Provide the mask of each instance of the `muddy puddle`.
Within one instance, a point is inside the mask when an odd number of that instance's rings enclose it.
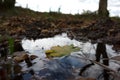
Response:
[[[12,75],[12,80],[77,80],[78,76],[79,78],[79,73],[83,66],[84,67],[86,65],[92,63],[87,59],[95,60],[95,56],[97,44],[92,44],[91,41],[84,42],[75,40],[73,38],[72,40],[68,37],[66,33],[62,33],[64,34],[57,35],[53,37],[34,40],[23,39],[22,42],[21,42],[24,49],[27,54],[27,55],[31,56],[32,55],[37,56],[34,60],[30,60],[30,61],[32,65],[30,66],[27,65],[25,61],[15,64],[14,65],[18,66],[10,68],[14,75]],[[70,54],[58,57],[59,56],[55,57],[48,58],[46,54],[46,50],[50,50],[53,46],[71,46],[79,48],[80,49],[74,52],[72,51],[71,50]],[[103,75],[102,77],[103,70],[104,69],[100,66],[96,64],[84,71],[82,77],[90,77],[94,78],[98,80],[103,80]],[[106,43],[106,51],[108,55],[109,58],[120,55],[120,52],[116,52],[112,49],[112,45],[107,45]],[[120,67],[119,60],[116,64],[116,61],[110,60],[109,63],[109,67],[114,70],[117,71]],[[2,80],[1,78],[0,80]],[[112,80],[112,77],[111,78]]]

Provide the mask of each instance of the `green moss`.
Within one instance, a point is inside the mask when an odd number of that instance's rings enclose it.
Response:
[[[80,50],[80,48],[79,47],[75,47],[72,45],[66,45],[64,46],[55,46],[50,49],[51,50],[46,50],[45,52],[48,57],[59,57],[63,56],[68,55],[72,52],[75,52]]]

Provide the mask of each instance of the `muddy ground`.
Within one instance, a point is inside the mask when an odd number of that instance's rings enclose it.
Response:
[[[21,16],[23,15],[18,16],[14,15],[10,16],[5,16],[1,15],[0,18],[0,35],[3,36],[10,36],[14,38],[19,41],[23,39],[23,38],[34,39],[42,38],[47,37],[51,37],[57,34],[63,33],[63,32],[67,33],[69,37],[73,39],[73,38],[79,40],[87,41],[88,40],[92,40],[92,42],[96,42],[100,40],[101,40],[105,43],[112,44],[114,45],[114,49],[118,51],[119,49],[120,51],[120,21],[114,20],[110,18],[111,19],[106,20],[102,19],[104,20],[96,19],[97,18],[88,19],[90,17],[86,16],[84,17],[88,17],[86,20],[86,18],[84,19],[78,16],[63,14],[54,13],[48,13],[45,18],[42,15],[47,13],[40,13],[36,12],[37,16],[35,17],[27,15]],[[47,15],[49,14],[49,16]]]

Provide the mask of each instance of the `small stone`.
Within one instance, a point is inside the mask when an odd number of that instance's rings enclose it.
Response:
[[[23,61],[29,57],[29,55],[24,51],[20,51],[22,52],[15,52],[13,55],[13,60],[18,63]]]
[[[35,55],[31,55],[30,58],[30,60],[34,60],[35,59],[39,57]]]

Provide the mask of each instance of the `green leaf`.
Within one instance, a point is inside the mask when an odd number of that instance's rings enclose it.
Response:
[[[63,46],[53,46],[50,50],[46,50],[45,52],[48,58],[49,57],[59,57],[63,56],[68,55],[73,52],[79,51],[81,49],[78,47],[74,47],[74,45],[67,45]]]
[[[13,38],[9,38],[8,40],[8,44],[9,54],[13,54],[14,50],[14,39]]]

